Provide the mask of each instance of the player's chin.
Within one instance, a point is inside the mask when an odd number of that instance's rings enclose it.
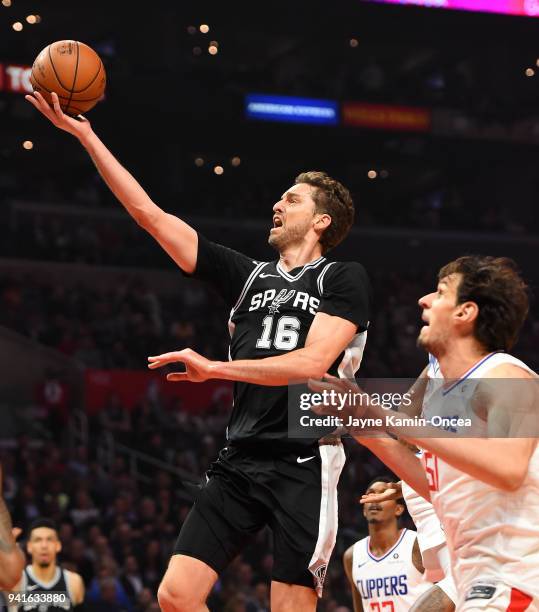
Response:
[[[428,349],[428,344],[429,344],[428,340],[429,336],[429,327],[430,326],[426,325],[421,329],[416,342],[418,347],[426,349]]]

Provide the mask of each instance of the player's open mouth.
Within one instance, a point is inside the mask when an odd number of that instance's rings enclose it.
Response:
[[[274,216],[273,219],[273,227],[274,229],[280,227],[282,227],[283,223],[282,224],[282,219],[276,216]]]

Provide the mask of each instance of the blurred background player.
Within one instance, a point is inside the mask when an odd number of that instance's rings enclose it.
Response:
[[[366,610],[381,612],[387,611],[400,612],[408,612],[416,600],[432,586],[426,580],[416,531],[399,528],[399,518],[405,510],[404,499],[390,500],[364,504],[363,512],[368,524],[369,535],[351,546],[344,554],[344,567],[352,589],[355,612]],[[366,494],[381,493],[386,490],[387,483],[393,482],[391,478],[382,476],[374,479],[367,489]]]
[[[21,530],[12,528],[12,522],[10,514],[2,495],[2,468],[0,464],[0,590],[10,590],[16,583],[19,579],[24,566],[24,555],[16,543],[16,538],[19,534]],[[1,592],[0,595],[0,610],[4,602],[3,603]]]
[[[48,593],[65,594],[65,600],[60,603],[47,603],[39,600],[34,604],[27,602],[18,607],[26,611],[35,610],[42,612],[50,612],[70,610],[83,603],[85,591],[83,581],[80,575],[62,568],[58,563],[57,558],[62,548],[57,529],[54,522],[46,518],[42,518],[35,521],[30,527],[27,544],[27,551],[31,558],[31,563],[25,567],[19,583],[14,590],[22,593],[35,595]]]
[[[425,569],[425,577],[428,582],[437,583],[419,597],[410,610],[414,612],[453,612],[457,598],[456,588],[451,574],[451,562],[444,531],[431,503],[416,493],[407,483],[401,481],[386,484],[377,494],[368,493],[361,498],[361,503],[376,502],[380,503],[387,500],[403,498],[406,504],[407,509],[417,529],[417,540],[421,552],[422,562]]]

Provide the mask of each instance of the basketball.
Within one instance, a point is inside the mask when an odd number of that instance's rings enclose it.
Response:
[[[106,85],[106,75],[104,66],[100,58],[94,50],[84,43],[71,40],[61,40],[53,43],[44,48],[36,58],[33,64],[30,79],[33,89],[41,93],[48,103],[52,105],[51,91],[57,93],[62,111],[67,114],[73,116],[87,112],[96,105],[102,96]]]

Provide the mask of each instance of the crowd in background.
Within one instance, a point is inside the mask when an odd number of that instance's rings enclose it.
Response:
[[[165,471],[142,465],[136,474],[131,471],[125,458],[118,456],[109,464],[98,460],[95,445],[71,447],[50,442],[37,446],[26,436],[20,436],[15,451],[0,453],[4,474],[4,494],[18,526],[25,528],[37,517],[45,515],[57,521],[62,545],[60,562],[66,568],[81,574],[86,585],[88,609],[111,612],[157,612],[156,590],[165,569],[180,527],[189,510],[194,489],[184,484],[171,470]],[[119,407],[108,406],[91,427],[97,441],[104,430],[133,445],[143,444],[149,455],[168,461],[170,466],[186,469],[193,474],[193,482],[202,476],[222,445],[226,413],[194,416],[173,414],[173,408],[146,404],[143,399],[131,414]],[[367,532],[357,499],[373,476],[387,472],[379,462],[354,442],[348,445],[349,459],[340,482],[341,524],[334,559],[329,569],[324,600],[318,609],[326,612],[351,611],[351,601],[341,562],[342,552],[354,541]],[[209,603],[210,609],[216,612],[269,612],[269,587],[272,565],[271,534],[264,529],[232,564],[219,580],[212,592]],[[161,418],[169,422],[165,435]]]

